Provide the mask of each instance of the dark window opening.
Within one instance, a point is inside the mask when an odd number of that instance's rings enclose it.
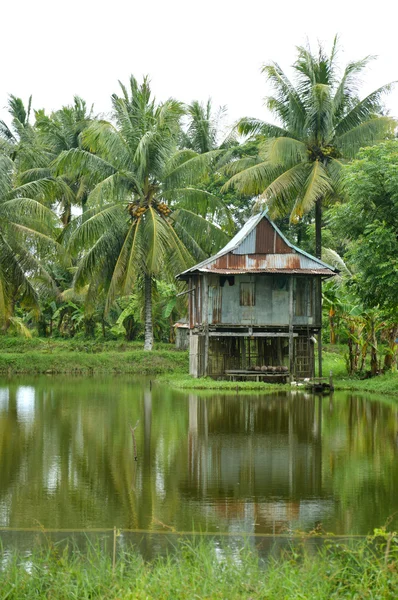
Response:
[[[278,291],[287,291],[288,289],[288,280],[287,276],[279,275],[275,276],[274,276],[272,280],[273,284],[273,290]]]
[[[219,283],[220,281],[220,287],[224,287],[224,286],[227,281],[229,286],[233,286],[235,283],[235,276],[220,276]]]

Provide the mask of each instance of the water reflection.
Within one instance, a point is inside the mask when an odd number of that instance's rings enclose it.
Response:
[[[247,532],[247,524],[251,523],[253,532],[279,532],[286,527],[287,521],[309,526],[317,519],[321,519],[331,510],[327,492],[322,487],[322,398],[302,395],[298,397],[284,394],[269,398],[265,401],[243,397],[214,399],[203,401],[191,395],[189,401],[190,420],[189,441],[189,468],[186,480],[179,486],[185,497],[199,503],[203,500],[211,505],[218,519],[228,520],[232,518],[241,522]]]
[[[279,393],[272,396],[250,395],[200,395],[177,392],[145,381],[131,381],[123,378],[91,379],[38,378],[34,380],[0,381],[0,526],[7,527],[90,528],[118,527],[126,529],[263,533],[278,533],[300,529],[311,530],[321,525],[328,532],[365,534],[384,523],[398,508],[398,408],[350,394],[323,398],[297,393]],[[138,460],[134,460],[133,442],[130,427],[138,422],[136,437]]]

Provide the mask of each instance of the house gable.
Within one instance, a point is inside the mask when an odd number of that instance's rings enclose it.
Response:
[[[275,273],[332,276],[336,273],[336,269],[291,244],[272,222],[264,212],[249,219],[244,226],[224,248],[215,255],[198,264],[177,276],[184,280],[191,274],[200,272],[204,273],[209,272],[223,274],[254,273]]]

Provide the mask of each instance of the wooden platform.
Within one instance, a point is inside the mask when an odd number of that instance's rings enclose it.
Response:
[[[259,382],[260,380],[265,382],[274,383],[288,383],[290,374],[289,372],[281,373],[269,373],[260,371],[244,370],[226,370],[225,373],[230,381],[245,380],[253,380]]]

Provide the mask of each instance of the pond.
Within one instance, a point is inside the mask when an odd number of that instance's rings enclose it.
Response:
[[[36,528],[73,529],[120,528],[126,530],[267,534],[319,529],[337,534],[366,534],[391,519],[391,527],[397,527],[398,493],[398,406],[351,393],[337,393],[327,398],[296,392],[265,394],[186,393],[146,380],[119,377],[97,378],[30,377],[0,380],[0,527],[11,530]],[[131,430],[138,422],[135,432],[137,460]]]

